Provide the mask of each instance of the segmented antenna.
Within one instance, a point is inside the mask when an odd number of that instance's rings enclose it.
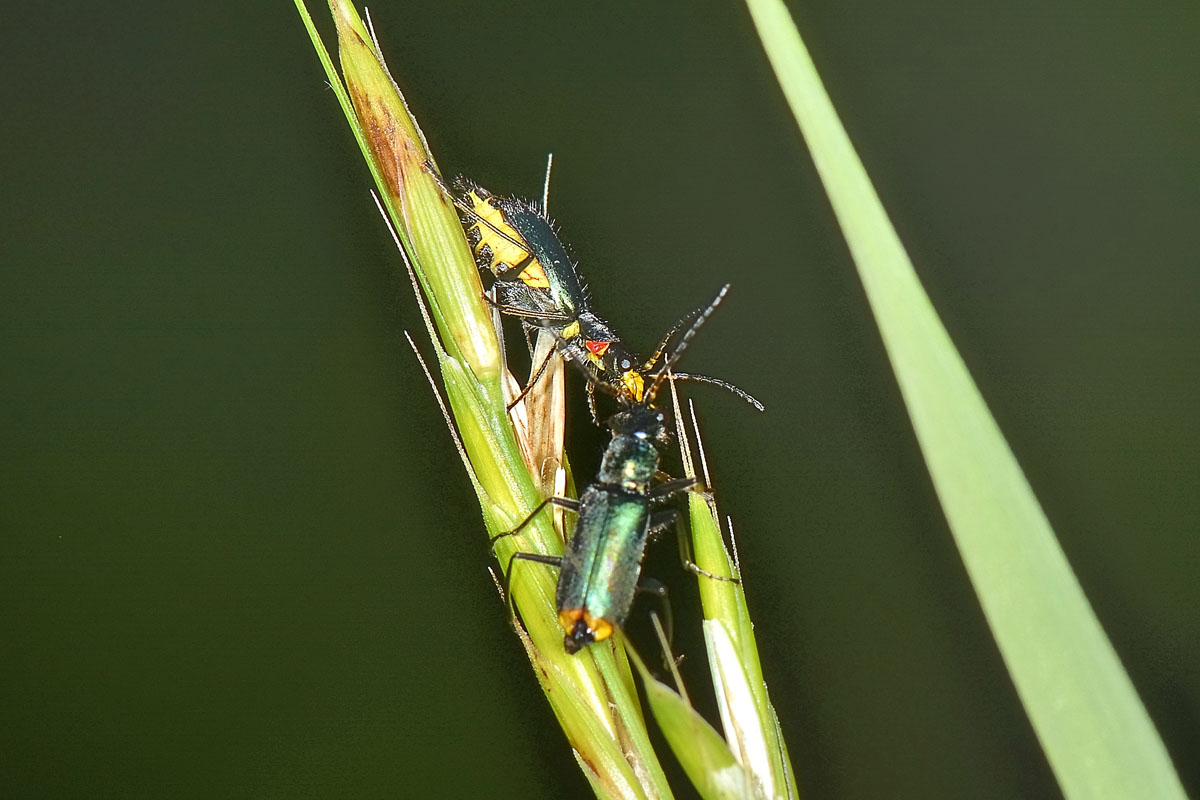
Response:
[[[653,382],[644,395],[652,401],[662,383],[666,379],[671,367],[680,357],[698,330],[707,320],[719,305],[730,288],[729,283],[722,287],[718,293],[705,309],[697,316],[671,352],[664,361]]]
[[[695,373],[673,373],[669,376],[671,381],[687,381],[714,385],[724,389],[747,402],[759,411],[765,411],[764,405],[754,397],[747,392],[727,381],[709,376]]]
[[[660,357],[661,358],[670,342],[679,331],[704,310],[698,308],[690,311],[677,321],[673,327],[664,335],[657,345],[652,355],[642,366],[640,371],[643,373],[648,373]]]
[[[659,342],[654,352],[641,368],[640,373],[648,374],[658,360],[663,356],[670,342],[683,327],[703,313],[706,317],[725,294],[728,284],[714,303],[707,308],[694,309],[683,316]],[[672,382],[680,380],[713,385],[726,390],[749,403],[760,411],[764,410],[763,404],[744,390],[724,380],[701,374],[671,372],[669,378]],[[704,321],[702,319],[693,326],[693,331]]]

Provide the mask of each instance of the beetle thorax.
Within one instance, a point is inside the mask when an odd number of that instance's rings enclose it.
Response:
[[[632,435],[618,435],[611,441],[604,454],[598,477],[598,483],[619,486],[628,492],[645,493],[658,470],[659,454],[652,440]]]

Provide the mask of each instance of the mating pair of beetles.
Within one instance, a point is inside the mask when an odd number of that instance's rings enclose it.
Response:
[[[657,393],[666,380],[683,380],[714,384],[728,390],[762,410],[762,404],[736,386],[710,376],[677,372],[672,369],[698,330],[723,299],[729,287],[723,287],[711,303],[684,316],[662,339],[650,358],[643,362],[629,351],[607,322],[591,310],[585,286],[542,205],[491,193],[461,176],[450,187],[429,163],[425,167],[459,209],[480,270],[492,275],[498,311],[521,319],[527,329],[542,329],[554,335],[557,351],[586,376],[590,415],[600,425],[595,392],[612,395],[620,409],[605,422],[611,433],[597,476],[578,499],[549,496],[514,530],[499,534],[492,541],[517,533],[551,503],[579,515],[563,557],[517,551],[508,562],[506,580],[517,559],[559,567],[556,606],[567,652],[574,654],[591,643],[607,639],[625,621],[637,588],[644,546],[650,535],[672,524],[679,512],[656,507],[694,486],[695,478],[658,481],[661,448],[669,441],[665,414],[654,405]],[[553,352],[535,370],[515,405],[539,379]]]

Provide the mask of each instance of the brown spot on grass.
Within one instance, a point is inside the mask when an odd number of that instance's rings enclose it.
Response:
[[[385,184],[393,196],[399,197],[399,160],[397,148],[397,127],[394,119],[382,103],[366,94],[358,85],[351,83],[348,87],[354,107],[367,137],[368,143],[378,167],[383,175]]]

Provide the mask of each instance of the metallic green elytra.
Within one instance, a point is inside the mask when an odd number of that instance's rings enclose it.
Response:
[[[622,625],[631,607],[639,577],[645,544],[652,527],[666,526],[674,516],[674,511],[666,511],[662,519],[652,521],[652,505],[682,490],[677,484],[662,484],[668,491],[650,487],[660,462],[657,445],[666,439],[664,414],[648,406],[635,406],[614,415],[608,422],[613,437],[605,452],[596,481],[587,487],[579,501],[578,521],[563,560],[555,598],[559,620],[564,629],[566,651],[573,653],[592,642],[606,639],[616,626]]]
[[[671,375],[670,370],[697,331],[723,299],[728,289],[726,285],[711,303],[697,314],[670,354],[663,359],[661,369],[654,373],[639,402],[627,404],[607,421],[612,437],[606,448],[595,480],[587,486],[579,500],[552,496],[537,507],[516,529],[498,535],[495,539],[516,534],[548,505],[556,505],[578,514],[576,526],[563,557],[518,551],[512,556],[505,574],[509,576],[516,559],[545,564],[561,568],[556,591],[556,611],[564,632],[564,648],[571,654],[592,643],[606,639],[626,620],[637,589],[645,543],[654,532],[668,526],[677,516],[677,510],[655,508],[696,484],[693,477],[654,483],[659,473],[660,449],[668,440],[665,415],[653,405],[657,391]],[[685,557],[687,568],[705,574]]]

